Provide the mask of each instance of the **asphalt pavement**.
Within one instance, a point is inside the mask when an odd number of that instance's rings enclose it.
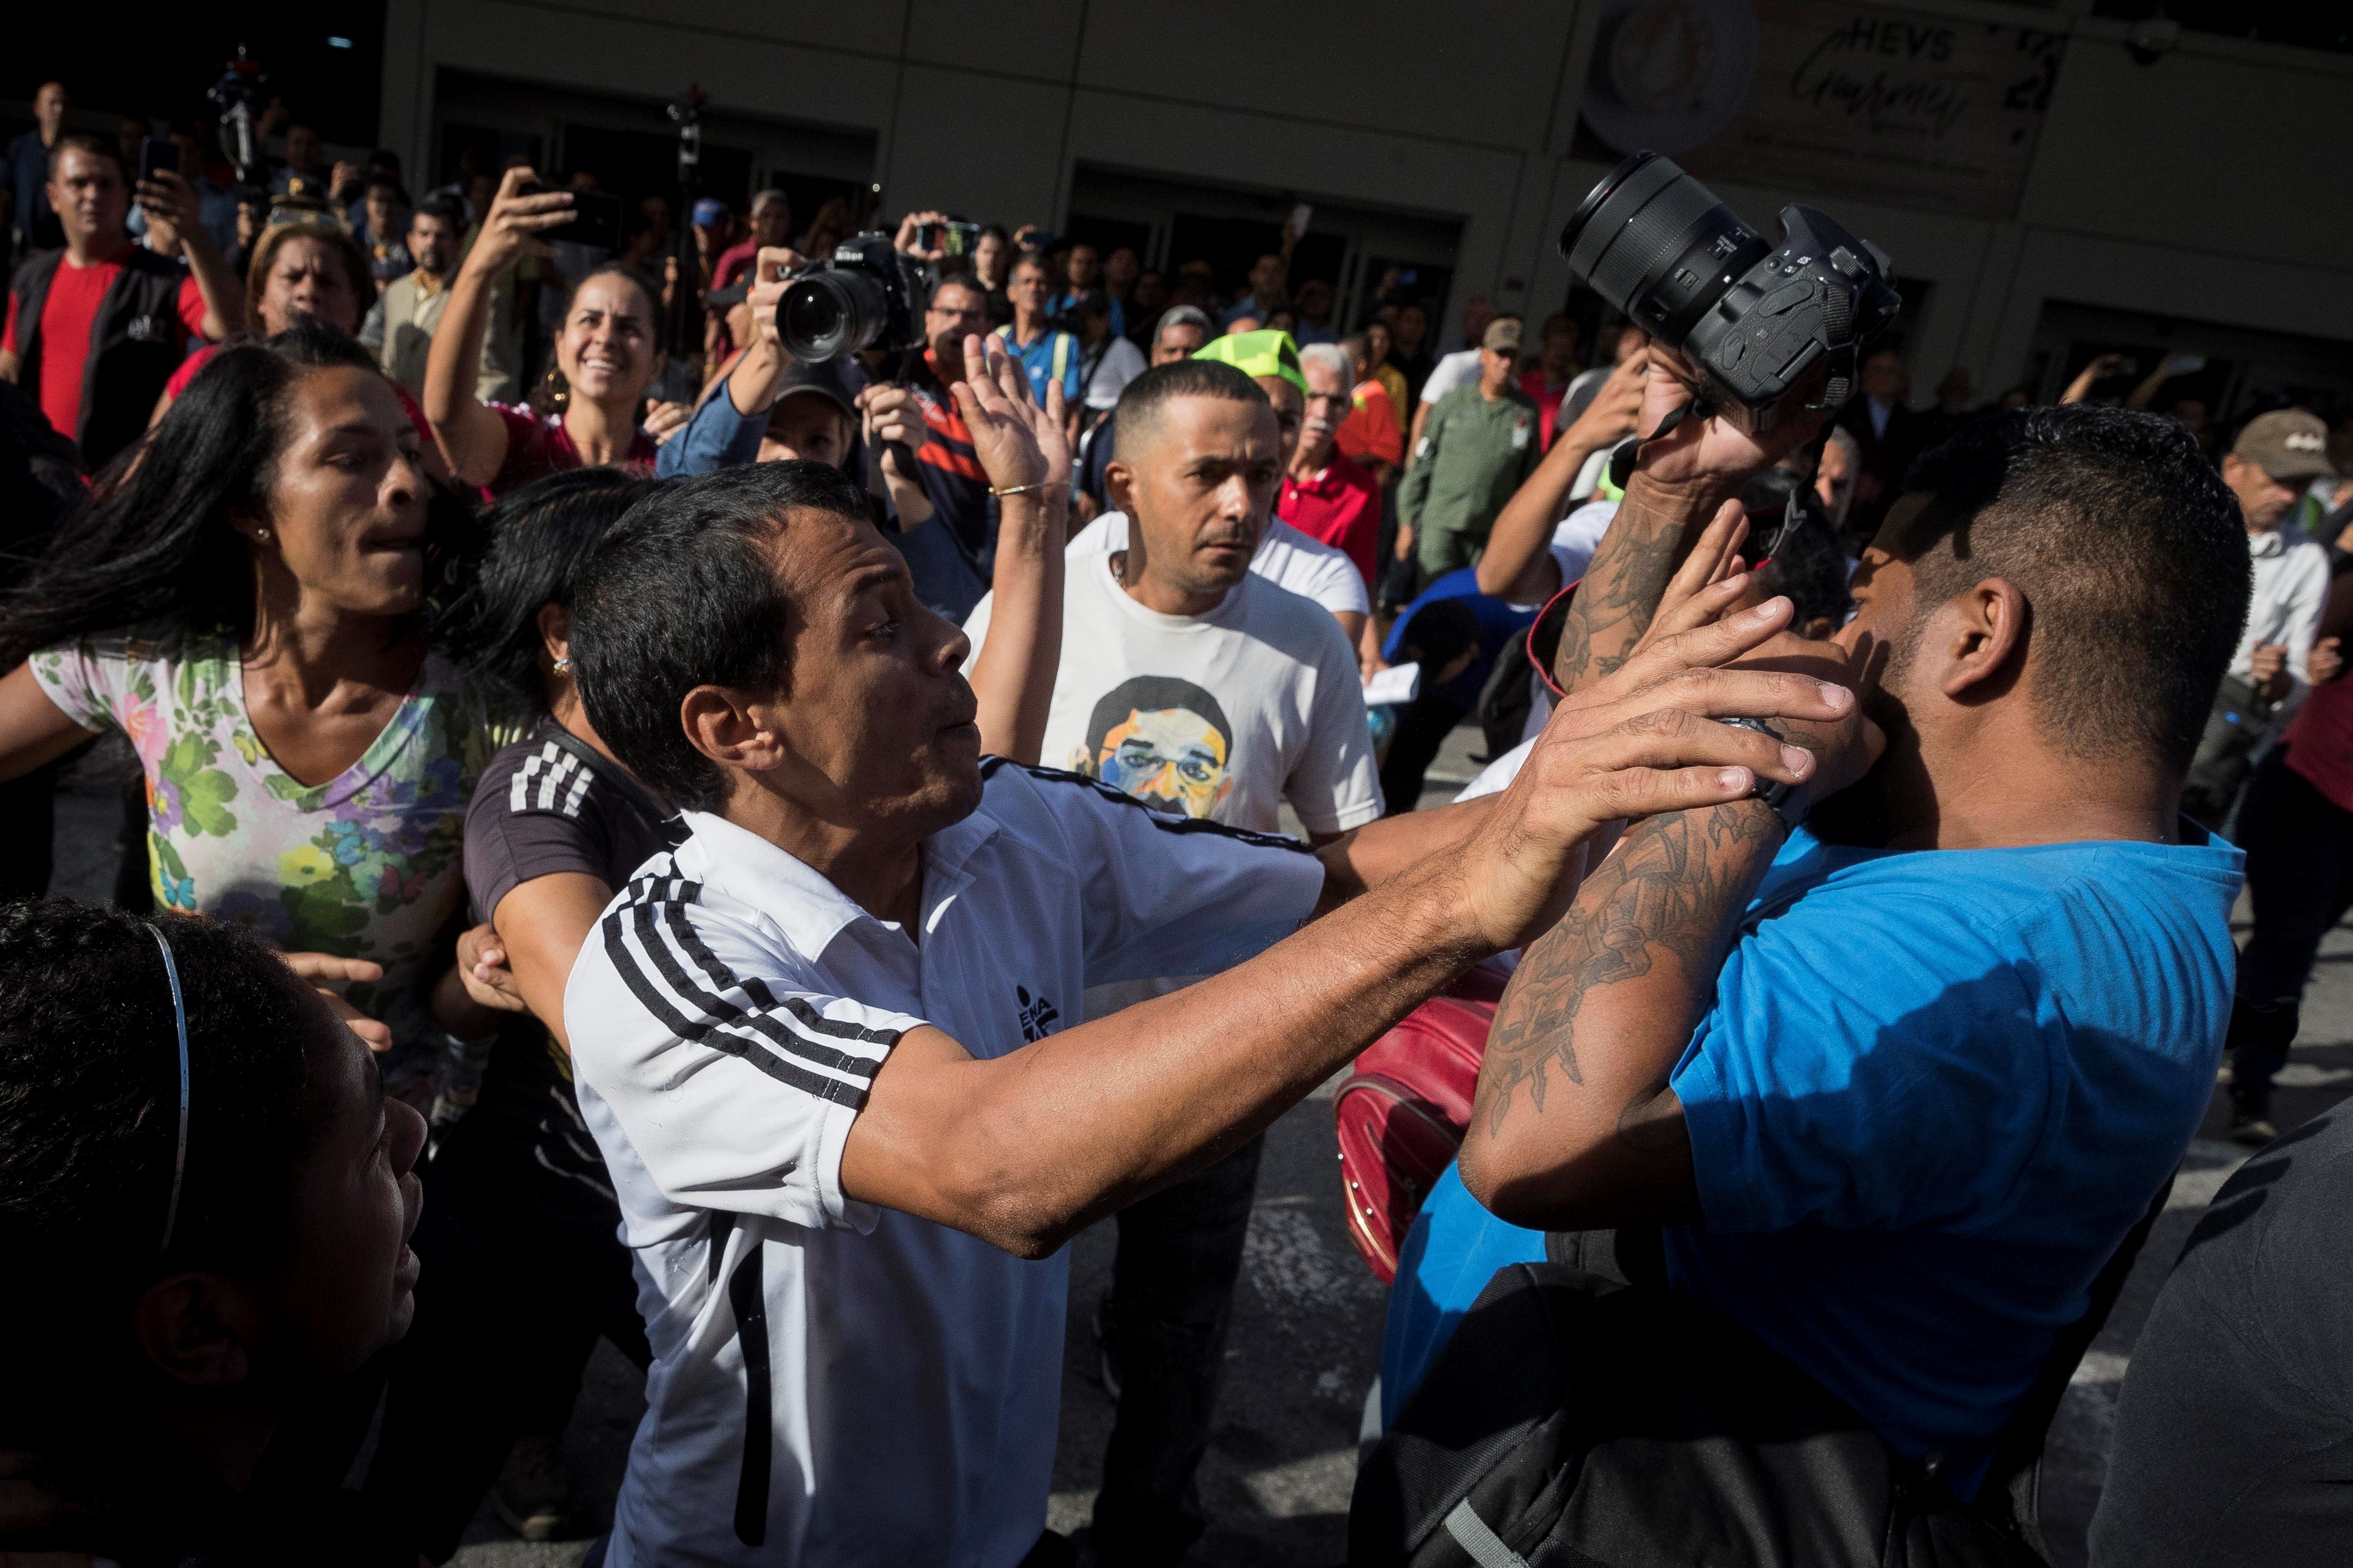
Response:
[[[1201,1484],[1212,1528],[1187,1561],[1242,1568],[1322,1568],[1345,1559],[1345,1525],[1366,1394],[1376,1372],[1386,1292],[1358,1259],[1345,1234],[1328,1085],[1271,1128],[1238,1295],[1222,1402]],[[2042,1519],[2055,1568],[2077,1568],[2107,1463],[2118,1390],[2142,1322],[2200,1212],[2246,1152],[2223,1140],[2228,1113],[2219,1091],[2162,1215],[2106,1328],[2082,1365],[2051,1433],[2043,1472]],[[638,1373],[608,1345],[599,1346],[565,1439],[576,1515],[567,1541],[531,1544],[514,1540],[485,1505],[454,1562],[465,1568],[570,1568],[607,1522],[642,1402]],[[1089,1317],[1112,1268],[1113,1228],[1106,1221],[1073,1241],[1060,1445],[1048,1523],[1078,1535],[1082,1564],[1094,1562],[1084,1531],[1112,1416]],[[2281,1079],[2276,1119],[2284,1132],[2353,1092],[2353,925],[2326,942],[2304,1008],[2303,1029]],[[112,885],[112,784],[100,765],[88,764],[60,798],[58,891],[103,900]],[[1434,768],[1425,805],[1449,797],[1476,769],[1468,753],[1476,731],[1458,731]]]

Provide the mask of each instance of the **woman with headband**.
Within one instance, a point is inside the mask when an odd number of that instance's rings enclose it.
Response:
[[[334,1497],[289,1491],[261,1458],[295,1404],[360,1365],[407,1330],[418,1267],[406,1241],[418,1218],[422,1120],[383,1092],[373,1053],[263,945],[226,922],[167,915],[152,920],[64,900],[0,906],[0,1245],[11,1283],[0,1291],[0,1342],[17,1350],[0,1405],[0,1554],[68,1552],[132,1564],[186,1561],[370,1561],[366,1537],[337,1516]]]

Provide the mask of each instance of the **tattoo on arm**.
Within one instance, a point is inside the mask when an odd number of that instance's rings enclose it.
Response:
[[[1647,630],[1673,574],[1705,524],[1707,510],[1680,520],[1637,487],[1630,492],[1604,536],[1571,603],[1555,659],[1555,679],[1564,690],[1575,691],[1580,683],[1607,676],[1625,663],[1634,645]]]
[[[1674,1015],[1658,1019],[1662,1037],[1674,1040],[1676,1052],[1713,995],[1715,976],[1756,882],[1780,840],[1781,827],[1773,812],[1760,802],[1742,803],[1648,818],[1629,831],[1619,851],[1588,879],[1567,917],[1526,951],[1497,1014],[1485,1054],[1481,1088],[1489,1103],[1489,1131],[1498,1131],[1524,1084],[1533,1110],[1541,1115],[1553,1068],[1576,1086],[1586,1083],[1577,1055],[1579,1014],[1608,987],[1649,978],[1662,958],[1672,961],[1680,994],[1651,1005]],[[1671,1057],[1620,1110],[1617,1136],[1633,1149],[1672,1150],[1679,1139],[1670,1131],[1663,1139],[1655,1108],[1667,1096]]]

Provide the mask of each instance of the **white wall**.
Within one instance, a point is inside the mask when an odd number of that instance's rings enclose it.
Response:
[[[1455,219],[1463,225],[1450,320],[1474,291],[1535,313],[1556,308],[1569,282],[1553,237],[1604,166],[1568,156],[1601,0],[998,0],[985,6],[952,0],[389,0],[383,141],[422,167],[431,152],[433,73],[439,66],[662,99],[695,80],[719,107],[871,132],[888,211],[921,205],[1060,227],[1078,161]],[[1750,220],[1767,224],[1783,202],[1806,198],[1883,246],[1905,275],[1936,283],[1906,353],[1924,388],[1953,363],[1968,366],[1987,389],[2015,380],[2045,300],[2064,300],[2353,342],[2353,163],[2343,153],[2353,58],[2184,34],[2173,54],[2146,66],[2129,57],[2126,25],[1990,0],[1925,0],[1900,9],[1954,20],[2067,30],[2067,51],[2017,214],[1997,221],[1853,201],[1831,192],[1719,187]]]

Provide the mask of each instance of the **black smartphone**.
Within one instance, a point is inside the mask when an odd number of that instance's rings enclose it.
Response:
[[[946,257],[968,257],[976,250],[982,226],[972,222],[950,221],[945,223],[925,223],[918,226],[917,247],[924,252],[936,251]]]
[[[157,171],[180,172],[180,147],[171,136],[151,135],[143,136],[141,143],[138,179],[149,181]]]
[[[572,189],[574,218],[571,222],[540,232],[539,237],[546,241],[578,243],[617,253],[622,248],[624,202],[618,195],[603,192]],[[543,194],[549,187],[535,184],[523,194]]]

